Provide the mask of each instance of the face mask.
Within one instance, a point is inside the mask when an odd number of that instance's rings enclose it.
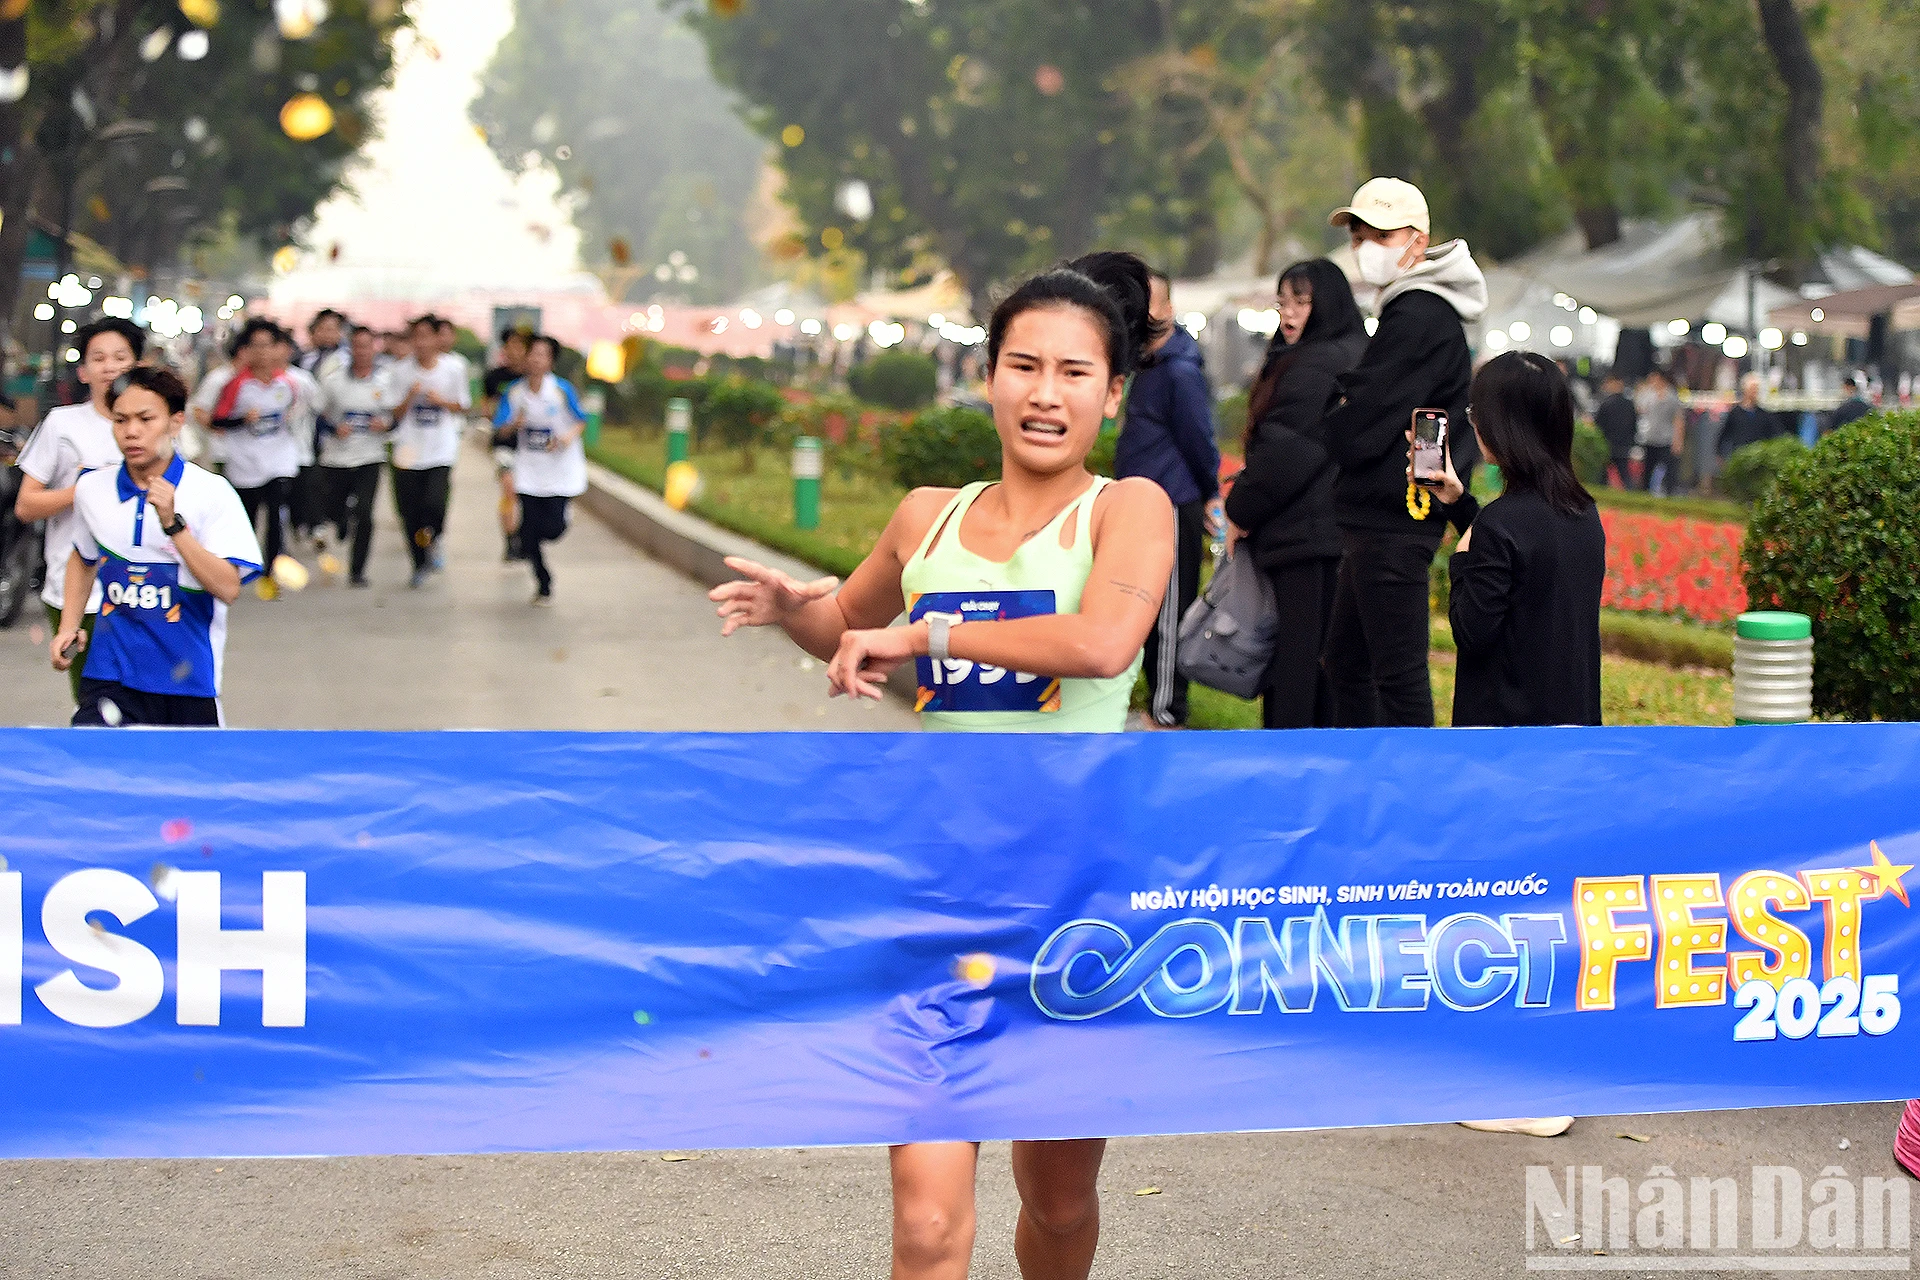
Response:
[[[1405,246],[1391,247],[1376,241],[1369,240],[1362,242],[1354,252],[1362,280],[1371,285],[1384,288],[1404,273],[1399,261],[1405,252]]]

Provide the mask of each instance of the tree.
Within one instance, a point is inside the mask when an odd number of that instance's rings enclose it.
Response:
[[[470,113],[510,172],[550,165],[573,200],[587,263],[604,268],[617,297],[677,251],[700,273],[695,281],[673,286],[706,300],[730,297],[751,284],[757,257],[747,219],[760,179],[767,146],[739,119],[730,96],[710,75],[699,37],[656,4],[617,0],[573,0],[562,6],[539,0],[515,0],[516,23],[494,54]]]
[[[271,0],[227,0],[208,29],[205,56],[190,61],[179,56],[179,37],[198,30],[175,0],[47,0],[31,5],[20,27],[0,23],[0,47],[23,33],[31,79],[24,98],[0,114],[0,144],[12,140],[6,160],[5,225],[0,227],[0,317],[11,316],[17,303],[29,214],[89,235],[138,271],[162,268],[192,239],[227,228],[264,245],[285,243],[318,203],[342,184],[347,163],[371,130],[365,99],[391,80],[393,39],[408,23],[396,0],[333,0],[329,18],[305,39],[282,38]],[[335,124],[319,138],[297,143],[281,129],[282,105],[303,91],[327,101]]]
[[[1156,0],[1042,3],[1007,0],[752,0],[711,13],[682,0],[707,43],[717,76],[747,99],[749,123],[780,145],[787,199],[803,231],[789,253],[857,252],[870,269],[903,283],[948,264],[979,304],[992,283],[1090,248],[1110,228],[1127,220],[1129,199],[1187,203],[1175,214],[1188,239],[1214,234],[1216,157],[1188,157],[1186,172],[1167,134],[1190,121],[1145,119],[1120,81],[1121,69],[1163,46],[1165,14]]]
[[[1227,9],[1218,4],[1184,4],[1188,23],[1167,22],[1167,46],[1129,68],[1128,80],[1147,111],[1165,110],[1168,102],[1190,102],[1202,112],[1202,126],[1185,148],[1188,156],[1218,150],[1237,196],[1252,212],[1257,224],[1252,258],[1257,275],[1273,272],[1275,251],[1287,235],[1299,235],[1309,244],[1324,238],[1324,212],[1342,202],[1354,187],[1354,147],[1344,123],[1326,113],[1309,83],[1298,49],[1299,35],[1289,0],[1245,0]],[[1191,27],[1202,42],[1183,48],[1178,38],[1181,26]],[[1174,0],[1164,0],[1163,8],[1174,10]]]

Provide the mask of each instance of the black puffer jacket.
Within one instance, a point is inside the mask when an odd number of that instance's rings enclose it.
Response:
[[[1275,354],[1285,364],[1266,411],[1250,433],[1245,467],[1236,478],[1225,506],[1229,519],[1247,533],[1256,565],[1269,571],[1310,559],[1340,557],[1341,547],[1334,503],[1336,470],[1321,427],[1328,407],[1337,395],[1336,381],[1359,363],[1368,342],[1363,331],[1342,338],[1309,342]]]
[[[1457,469],[1466,478],[1462,457],[1478,459],[1465,411],[1473,372],[1467,339],[1459,317],[1447,300],[1431,292],[1410,291],[1395,298],[1385,310],[1365,360],[1340,381],[1346,402],[1328,413],[1326,424],[1329,449],[1342,472],[1336,485],[1337,518],[1343,527],[1428,537],[1437,543],[1447,520],[1438,504],[1425,522],[1411,519],[1406,506],[1408,442],[1406,438],[1416,408],[1438,408],[1449,412],[1450,449]]]

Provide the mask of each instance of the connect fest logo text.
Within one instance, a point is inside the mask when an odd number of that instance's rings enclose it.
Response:
[[[1589,876],[1574,878],[1569,897],[1547,910],[1553,886],[1542,876],[1486,882],[1313,885],[1151,890],[1131,894],[1132,911],[1188,911],[1137,943],[1124,926],[1104,919],[1075,919],[1054,931],[1034,958],[1029,989],[1039,1010],[1058,1021],[1082,1021],[1113,1013],[1137,1000],[1161,1018],[1191,1018],[1226,1009],[1232,1014],[1311,1013],[1323,998],[1345,1012],[1482,1011],[1508,1001],[1520,1009],[1613,1010],[1627,974],[1647,974],[1658,1010],[1732,1005],[1745,1012],[1734,1028],[1735,1041],[1888,1034],[1900,1019],[1898,974],[1862,971],[1870,930],[1868,907],[1911,906],[1903,878],[1914,866],[1893,863],[1875,842],[1859,865],[1783,871],[1753,870],[1724,883],[1719,873]],[[1492,909],[1332,915],[1329,905],[1437,900],[1499,901]],[[1278,918],[1259,909],[1277,905],[1311,908]]]

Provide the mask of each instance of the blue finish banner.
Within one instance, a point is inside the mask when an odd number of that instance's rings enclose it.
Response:
[[[0,733],[0,1062],[8,1097],[0,1157],[235,1156],[778,1146],[1278,1129],[1881,1100],[1920,1096],[1920,976],[1920,725],[1746,729],[1399,731],[1084,736],[413,734],[17,730]]]

